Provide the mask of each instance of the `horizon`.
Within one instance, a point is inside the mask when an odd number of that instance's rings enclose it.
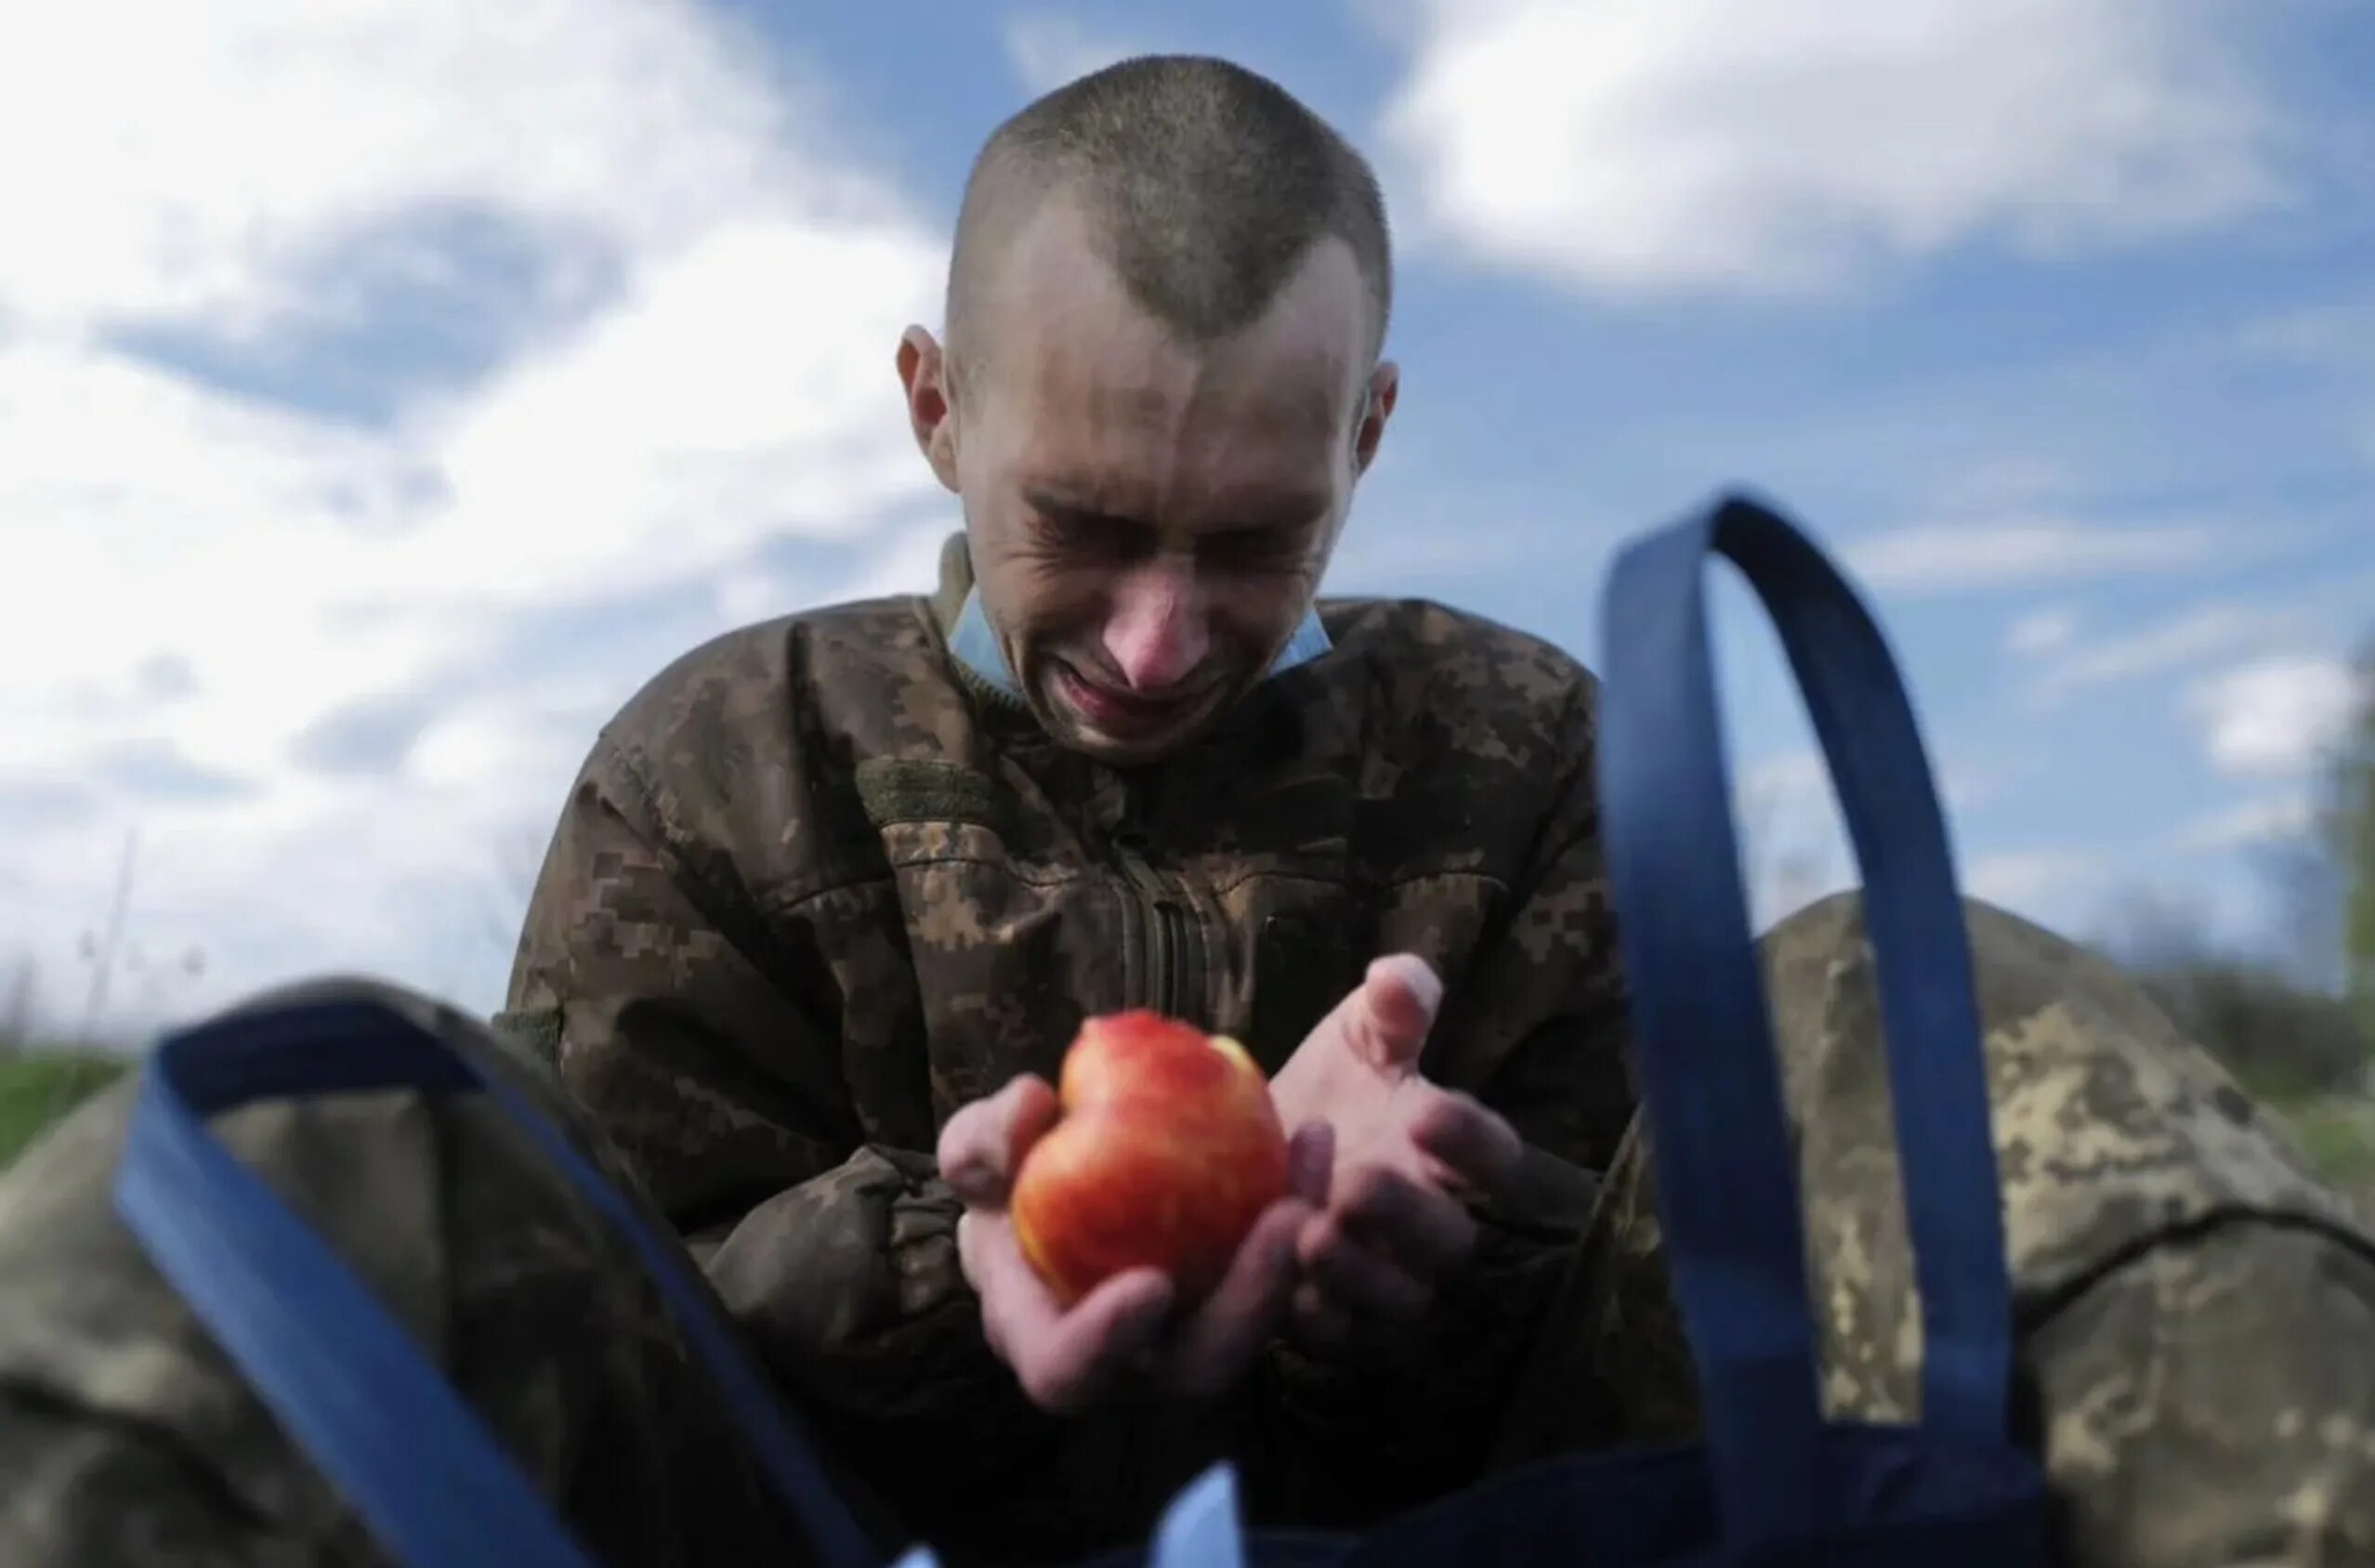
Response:
[[[1752,13],[1702,1],[1351,0],[1317,7],[1008,7],[959,16],[912,1],[798,20],[737,0],[593,0],[496,15],[460,0],[374,1],[295,19],[258,1],[105,0],[0,28],[0,192],[18,222],[0,260],[0,528],[20,568],[0,581],[0,969],[33,966],[42,1017],[78,1026],[134,834],[125,951],[99,1012],[133,1036],[289,978],[377,973],[483,1012],[497,1007],[529,877],[595,729],[668,660],[732,626],[853,596],[925,592],[956,510],[912,448],[891,364],[902,326],[933,325],[961,181],[981,137],[1035,93],[1131,52],[1215,52],[1279,79],[1376,161],[1395,223],[1400,405],[1322,593],[1433,596],[1551,639],[1596,667],[1601,578],[1617,542],[1742,486],[1810,529],[1867,591],[1922,717],[1968,891],[2082,940],[2152,903],[2196,913],[2219,941],[2280,957],[2298,941],[2272,861],[2309,826],[2317,754],[2350,712],[2354,658],[2375,629],[2375,13],[2328,0],[2276,8],[2233,0],[1778,0]],[[1763,921],[1853,878],[1807,726],[1768,632],[1730,581],[1716,593],[1727,727]]]

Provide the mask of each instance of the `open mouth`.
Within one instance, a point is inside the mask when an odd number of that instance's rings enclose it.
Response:
[[[1181,694],[1151,699],[1135,694],[1121,692],[1088,680],[1069,665],[1059,662],[1054,668],[1056,681],[1067,702],[1096,729],[1114,735],[1138,735],[1166,729],[1193,715],[1206,701],[1212,689],[1209,684]]]

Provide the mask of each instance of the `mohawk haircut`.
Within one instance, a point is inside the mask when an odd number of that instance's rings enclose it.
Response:
[[[1080,78],[1035,100],[995,129],[975,162],[965,189],[949,274],[946,333],[952,372],[972,362],[983,350],[983,287],[1007,241],[1045,198],[1060,188],[1083,202],[1096,242],[1133,300],[1190,343],[1210,343],[1240,331],[1262,315],[1318,242],[1332,235],[1346,244],[1371,297],[1371,359],[1381,351],[1391,306],[1391,244],[1382,194],[1371,165],[1343,137],[1279,85],[1234,63],[1201,56],[1149,56],[1128,59]]]

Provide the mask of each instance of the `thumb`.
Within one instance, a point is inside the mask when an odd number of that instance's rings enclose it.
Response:
[[[943,1129],[936,1148],[941,1178],[967,1206],[1003,1208],[1025,1154],[1061,1115],[1056,1092],[1043,1079],[1028,1074],[1018,1076],[994,1094],[967,1104],[956,1111]]]
[[[1390,954],[1371,963],[1359,988],[1349,1000],[1348,1035],[1358,1054],[1380,1069],[1414,1067],[1443,999],[1442,983],[1424,960],[1411,953]]]

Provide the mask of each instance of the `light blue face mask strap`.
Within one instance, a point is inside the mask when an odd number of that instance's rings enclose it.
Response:
[[[1019,698],[1023,695],[976,590],[969,591],[948,639],[951,654],[979,679],[1010,697]],[[1311,661],[1332,651],[1332,643],[1316,608],[1310,609],[1274,661],[1269,672],[1274,675]]]

